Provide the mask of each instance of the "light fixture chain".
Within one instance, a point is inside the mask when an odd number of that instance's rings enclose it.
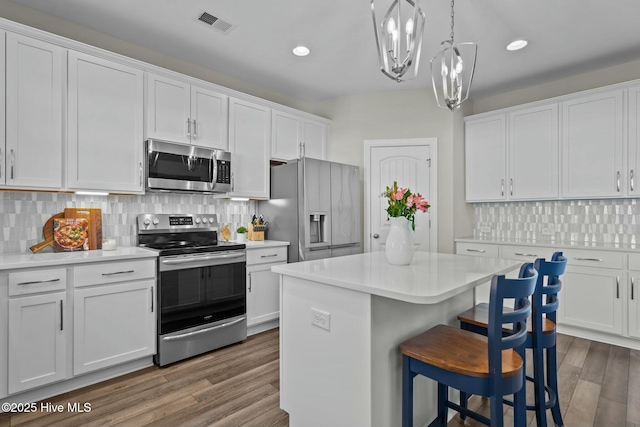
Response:
[[[454,42],[454,0],[451,0],[451,43],[453,46]]]

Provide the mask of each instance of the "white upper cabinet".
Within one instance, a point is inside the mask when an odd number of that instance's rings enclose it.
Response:
[[[595,197],[619,197],[624,195],[626,190],[626,180],[624,176],[623,152],[624,148],[623,90],[612,90],[606,92],[580,97],[562,103],[562,198]]]
[[[558,105],[554,103],[547,105],[515,111],[508,114],[508,151],[509,155],[508,164],[508,199],[513,200],[551,199],[559,197],[559,141],[558,118]]]
[[[11,187],[58,189],[62,188],[62,103],[63,87],[62,60],[64,49],[55,45],[13,33],[6,33],[6,142],[2,146],[2,182]]]
[[[147,137],[225,150],[228,150],[227,135],[228,103],[228,96],[206,88],[189,84],[181,81],[153,74],[147,72]]]
[[[465,153],[466,175],[466,200],[470,202],[475,201],[497,201],[506,200],[506,147],[505,143],[506,133],[506,115],[502,113],[492,116],[465,120]]]
[[[5,154],[6,143],[5,135],[6,137],[5,128],[5,115],[6,95],[5,86],[5,41],[6,33],[0,30],[0,186],[4,185],[6,181]]]
[[[144,87],[143,71],[107,60],[69,50],[68,73],[68,139],[67,162],[67,187],[76,190],[97,190],[130,193],[142,193],[144,189],[143,184],[143,127]]]
[[[627,188],[629,196],[638,196],[640,193],[640,182],[638,178],[640,163],[640,86],[634,87],[628,90],[628,111],[629,115],[628,126],[628,170],[625,178],[627,183]]]
[[[226,195],[234,197],[247,197],[257,199],[268,199],[270,194],[270,182],[269,159],[271,151],[270,137],[271,133],[271,109],[265,106],[234,98],[229,98],[229,148],[232,154],[232,191]]]
[[[326,159],[326,148],[328,133],[328,125],[320,121],[316,121],[293,114],[273,109],[272,112],[272,145],[271,158],[278,160],[287,161],[303,157],[309,157],[319,159]]]

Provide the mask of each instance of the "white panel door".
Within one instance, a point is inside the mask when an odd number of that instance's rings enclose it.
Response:
[[[558,104],[552,104],[544,106],[520,110],[509,114],[509,136],[508,140],[509,164],[509,183],[508,199],[513,200],[525,200],[559,198],[559,140],[558,117]]]
[[[272,138],[271,145],[272,147],[271,158],[284,161],[287,161],[299,158],[300,154],[301,132],[301,125],[300,118],[294,115],[273,109],[272,112]]]
[[[628,90],[628,111],[629,115],[628,126],[628,174],[625,178],[628,184],[627,189],[629,195],[635,196],[640,195],[640,182],[638,178],[640,163],[640,87],[636,87]]]
[[[147,73],[147,138],[152,138],[190,144],[190,128],[191,89],[189,84],[169,78]]]
[[[74,289],[74,343],[73,374],[77,375],[147,356],[155,353],[156,333],[154,289],[155,280],[144,280],[144,281]]]
[[[68,145],[67,186],[72,189],[99,190],[132,193],[143,193],[143,168],[142,164],[143,146],[143,71],[78,52],[69,51]]]
[[[626,181],[623,176],[624,131],[623,126],[623,90],[616,90],[588,96],[584,96],[562,103],[562,197],[611,197],[622,196],[626,189]]]
[[[325,160],[326,158],[326,150],[328,127],[326,124],[303,119],[302,122],[302,131],[301,136],[303,144],[303,155],[307,157]]]
[[[60,189],[62,185],[62,94],[63,89],[62,62],[63,49],[58,46],[12,33],[7,33],[6,40],[6,151],[4,155],[5,161],[6,185],[13,186]]]
[[[230,98],[229,103],[229,132],[230,150],[232,154],[232,191],[229,196],[247,197],[257,199],[268,199],[270,192],[270,182],[269,159],[271,151],[270,143],[271,129],[271,113],[270,108],[261,105],[238,99]]]
[[[191,86],[191,121],[192,119],[191,140],[192,144],[217,149],[228,151],[228,97],[212,90],[196,86]]]
[[[465,122],[465,142],[466,198],[467,202],[506,200],[507,195],[506,186],[506,148],[505,144],[506,132],[506,118],[504,113],[499,115],[477,119],[470,119]]]
[[[372,251],[383,250],[390,226],[387,215],[388,199],[383,195],[387,186],[391,187],[394,181],[398,182],[398,187],[409,188],[412,192],[422,194],[427,200],[435,205],[432,182],[435,178],[431,166],[432,152],[433,148],[429,145],[402,145],[402,140],[398,140],[398,144],[380,147],[370,147],[370,164],[365,179],[369,181],[369,206],[364,208],[369,210],[368,230],[365,228],[365,249]],[[430,224],[433,210],[426,213],[416,212],[415,217],[415,223],[414,242],[419,245],[417,249],[423,251],[436,251],[435,243],[432,238],[432,234],[435,224]]]
[[[5,129],[5,107],[6,103],[5,90],[5,39],[6,32],[0,31],[0,186],[4,185],[6,181],[6,176],[7,176],[5,164],[5,147],[6,136]]]
[[[623,326],[622,322],[624,293],[619,270],[583,267],[574,267],[568,266],[562,281],[562,288],[559,295],[560,307],[558,314],[558,323],[580,327],[619,335],[622,334]]]
[[[270,267],[276,264],[266,264],[264,265],[247,267],[247,326],[251,326],[270,321],[279,318],[280,312],[280,298],[279,281],[280,275],[272,272]]]
[[[61,380],[66,379],[67,329],[71,324],[66,320],[70,317],[65,315],[66,305],[66,291],[49,294],[14,298],[9,301],[9,338],[8,365],[9,379],[8,390],[10,394],[19,392]]]
[[[640,338],[640,274],[637,272],[632,272],[629,280],[630,282],[629,294],[628,319],[628,332],[630,337]]]

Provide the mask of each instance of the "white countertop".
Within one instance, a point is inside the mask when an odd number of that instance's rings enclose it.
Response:
[[[106,262],[113,261],[146,258],[154,258],[158,256],[158,252],[154,251],[133,246],[135,247],[120,247],[113,251],[93,250],[88,251],[66,252],[52,253],[54,252],[34,253],[20,253],[0,255],[0,270],[5,270],[23,268],[29,268],[55,266],[96,262]]]
[[[456,242],[471,243],[481,243],[507,245],[513,245],[537,247],[557,247],[579,249],[586,249],[625,252],[640,252],[640,244],[612,243],[587,242],[567,241],[561,241],[549,239],[529,240],[523,239],[501,240],[486,238],[465,237],[455,239]]]
[[[474,257],[439,253],[417,252],[411,264],[407,266],[394,266],[387,263],[384,252],[371,252],[361,254],[273,266],[271,270],[276,273],[384,297],[419,304],[435,304],[459,294],[491,279],[494,274],[505,274],[520,267],[521,261]]]
[[[246,249],[258,248],[273,247],[289,246],[291,242],[283,241],[270,240],[256,241],[250,241],[248,240],[244,242],[246,246]]]

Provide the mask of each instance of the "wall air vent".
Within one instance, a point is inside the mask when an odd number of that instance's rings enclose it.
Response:
[[[198,16],[197,20],[218,31],[224,34],[228,34],[235,26],[217,16],[215,16],[207,12],[203,12]]]

